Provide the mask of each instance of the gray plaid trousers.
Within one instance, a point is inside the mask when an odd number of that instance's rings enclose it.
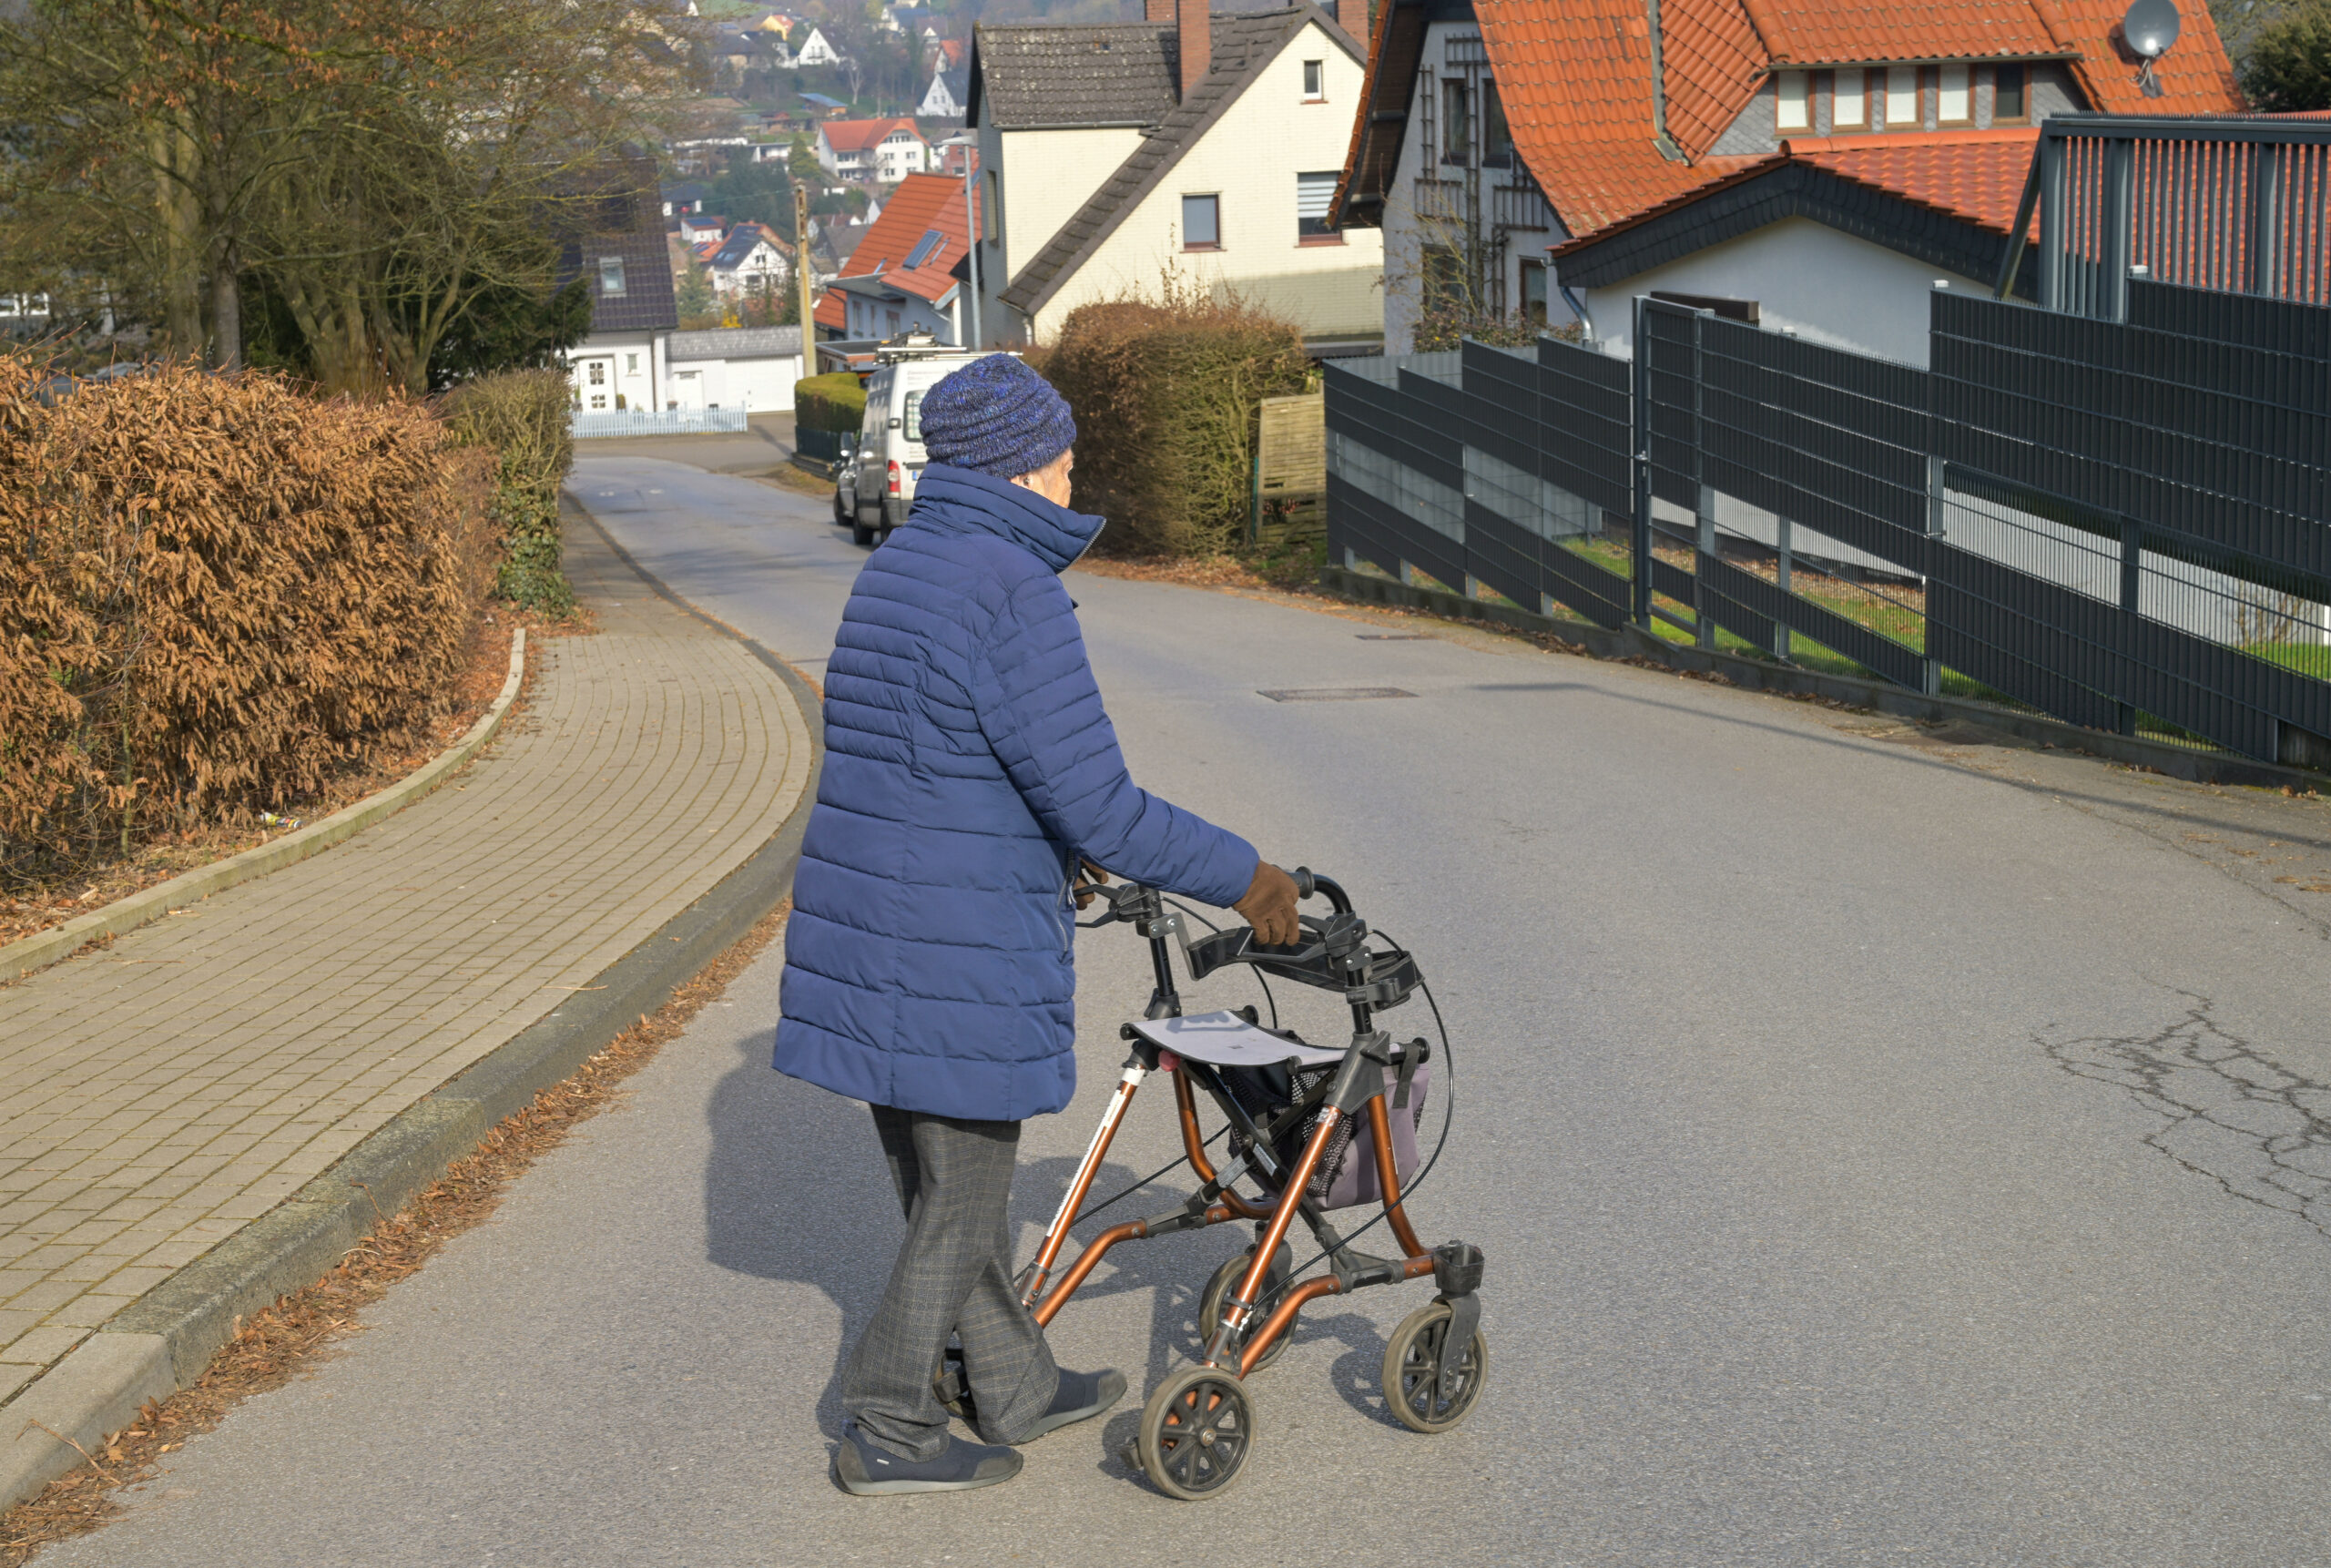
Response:
[[[931,1385],[951,1332],[960,1338],[982,1436],[994,1442],[1015,1442],[1051,1405],[1059,1375],[1040,1328],[1020,1302],[1012,1282],[1008,1203],[1021,1125],[1016,1122],[961,1119],[874,1105],[872,1116],[906,1216],[909,1229],[875,1315],[850,1357],[840,1388],[845,1410],[867,1440],[902,1457],[930,1460],[946,1449],[948,1416]]]

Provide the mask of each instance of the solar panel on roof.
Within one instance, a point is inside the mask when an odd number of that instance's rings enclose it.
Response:
[[[931,229],[926,232],[909,253],[902,264],[903,269],[911,270],[922,265],[935,249],[942,243],[944,237],[941,230]]]

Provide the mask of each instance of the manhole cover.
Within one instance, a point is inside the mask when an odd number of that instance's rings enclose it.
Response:
[[[1261,689],[1258,694],[1277,702],[1317,701],[1346,701],[1412,697],[1417,695],[1397,687],[1382,687]]]
[[[1358,640],[1386,641],[1436,640],[1429,634],[1416,633],[1377,633],[1373,634],[1356,634]]]

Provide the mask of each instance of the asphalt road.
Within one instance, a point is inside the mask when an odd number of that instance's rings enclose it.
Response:
[[[1430,1293],[1420,1285],[1328,1301],[1257,1384],[1261,1444],[1239,1489],[1211,1505],[1167,1502],[1120,1461],[1135,1406],[1038,1443],[1013,1484],[953,1498],[855,1501],[828,1481],[838,1359],[870,1306],[901,1228],[862,1111],[767,1069],[779,962],[770,954],[636,1080],[636,1094],[523,1181],[501,1211],[369,1315],[374,1326],[314,1377],[245,1407],[135,1495],[127,1519],[40,1562],[115,1565],[972,1563],[2279,1564],[2331,1563],[2319,1524],[2331,1502],[2331,1032],[2323,1012],[2326,932],[2301,891],[2204,849],[2239,833],[2302,858],[2331,842],[2318,807],[2178,787],[2061,759],[2038,785],[2013,754],[1918,743],[1800,706],[1465,635],[1379,641],[1369,620],[1080,573],[1070,579],[1127,753],[1146,784],[1350,885],[1364,911],[1418,952],[1454,1033],[1458,1113],[1451,1155],[1411,1207],[1424,1234],[1481,1244],[1493,1382],[1466,1427],[1430,1439],[1391,1423],[1374,1389],[1385,1334]],[[651,570],[815,673],[859,556],[812,499],[633,458],[584,461],[575,489]],[[1054,1329],[1067,1364],[1125,1366],[1141,1392],[1187,1357],[1195,1291],[1235,1240],[1222,1231],[1121,1250]],[[1028,1128],[1015,1211],[1029,1246],[1097,1115],[1147,981],[1134,937],[1084,933],[1078,1104]],[[1150,1169],[1174,1152],[1162,1092],[1138,1100],[1110,1175]],[[1413,697],[1275,703],[1259,688],[1381,687]]]

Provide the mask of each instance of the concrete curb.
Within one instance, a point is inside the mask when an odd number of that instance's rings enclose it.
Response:
[[[126,1425],[147,1398],[162,1399],[193,1383],[232,1334],[237,1320],[322,1278],[381,1217],[392,1215],[477,1146],[493,1126],[572,1073],[637,1019],[657,1010],[679,988],[789,897],[823,759],[817,694],[797,672],[757,642],[683,601],[609,540],[617,555],[660,596],[740,642],[784,681],[808,720],[811,764],[801,799],[777,832],[748,859],[606,971],[584,992],[412,1106],[280,1206],[149,1290],[0,1409],[0,1509],[23,1501],[81,1461],[82,1455],[39,1427],[66,1434],[95,1455],[104,1437]]]
[[[514,630],[507,677],[495,701],[460,739],[416,771],[334,814],[261,845],[122,899],[52,929],[0,947],[0,983],[10,982],[68,958],[83,945],[103,935],[119,935],[232,887],[294,864],[341,842],[428,793],[471,759],[497,733],[524,681],[525,635],[523,626]]]
[[[1880,680],[1842,677],[1670,643],[1630,625],[1614,631],[1587,623],[1555,619],[1514,607],[1328,565],[1321,568],[1318,582],[1324,589],[1352,601],[1421,609],[1449,619],[1492,622],[1557,637],[1603,659],[1646,659],[1685,672],[1720,676],[1738,687],[1781,695],[1807,696],[1926,721],[1960,719],[2004,731],[2013,737],[2150,769],[2190,781],[2331,792],[2331,779],[2306,770],[2232,756],[2197,752],[2172,744],[2112,734],[1969,699],[1924,696]]]

